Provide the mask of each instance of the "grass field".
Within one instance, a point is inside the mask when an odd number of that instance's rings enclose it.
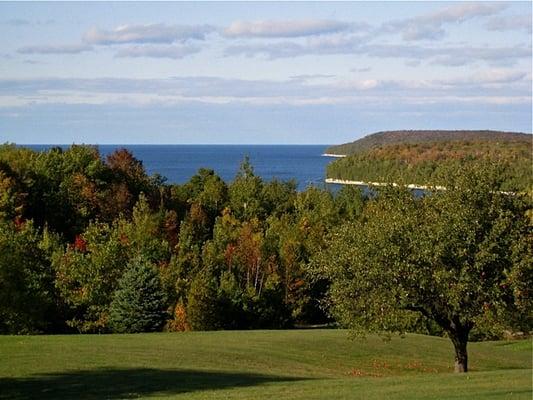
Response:
[[[409,335],[386,342],[373,335],[365,339],[349,340],[347,331],[339,330],[292,330],[288,331],[247,331],[201,332],[121,335],[23,336],[0,336],[0,399],[113,399],[134,398],[171,399],[424,399],[532,399],[532,341],[470,343],[469,348],[471,374],[452,374],[453,356],[452,346],[447,339],[417,335]]]

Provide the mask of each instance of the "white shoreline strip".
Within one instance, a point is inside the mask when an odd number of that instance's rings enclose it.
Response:
[[[326,153],[322,154],[323,157],[327,157],[342,158],[347,157],[347,155],[341,154],[339,154]]]
[[[402,186],[396,183],[372,182],[357,181],[337,179],[333,178],[326,178],[324,182],[331,184],[353,185],[360,186],[384,186],[391,185],[395,187]],[[419,190],[448,190],[443,186],[433,186],[410,184],[402,185],[410,189]],[[506,191],[498,191],[498,193],[509,195],[515,195],[518,193]]]
[[[374,182],[354,181],[350,180],[346,180],[331,178],[326,178],[325,181],[326,183],[335,184],[351,185],[362,186],[386,186],[391,185],[395,187],[401,186],[396,183]],[[407,184],[406,187],[410,189],[421,190],[446,190],[445,186],[431,186],[411,184]]]

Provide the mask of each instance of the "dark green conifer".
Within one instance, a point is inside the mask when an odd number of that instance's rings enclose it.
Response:
[[[130,264],[128,269],[119,282],[119,286],[115,293],[110,308],[110,314],[109,323],[111,328],[114,332],[125,333],[133,333],[155,331],[160,330],[168,315],[166,309],[167,304],[158,273],[153,266],[140,258],[136,258]]]

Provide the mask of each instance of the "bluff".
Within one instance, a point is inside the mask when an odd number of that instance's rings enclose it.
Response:
[[[388,145],[411,144],[418,144],[431,142],[468,141],[512,142],[527,142],[531,143],[533,135],[529,134],[517,132],[510,132],[487,130],[397,130],[395,131],[383,131],[371,134],[355,141],[329,147],[326,151],[327,154],[346,155],[354,154],[374,148]]]

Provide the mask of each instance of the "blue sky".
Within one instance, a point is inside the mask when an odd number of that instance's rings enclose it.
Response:
[[[532,65],[531,2],[290,2],[64,3],[0,2],[0,142],[33,143],[207,143],[252,143],[311,144],[348,142],[372,132],[393,129],[493,129],[532,132]]]

